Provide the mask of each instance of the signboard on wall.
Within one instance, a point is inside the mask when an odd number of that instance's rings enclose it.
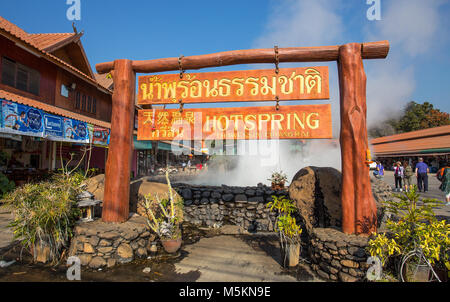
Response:
[[[1,131],[5,133],[9,133],[21,135],[44,137],[43,115],[43,111],[39,109],[16,103],[5,100],[1,100],[1,109],[2,113],[1,118],[2,119],[1,126]]]
[[[89,143],[89,133],[86,122],[84,122],[68,118],[63,118],[64,124],[64,140],[66,141],[78,143]]]
[[[63,117],[50,114],[46,113],[44,113],[44,136],[51,140],[61,140],[64,136],[64,126]]]
[[[138,140],[193,140],[232,139],[299,139],[332,138],[331,107],[329,103],[319,105],[304,105],[282,106],[277,110],[275,106],[257,107],[221,108],[186,109],[181,112],[177,109],[154,109],[138,110]]]
[[[273,101],[277,96],[279,100],[300,100],[329,99],[329,82],[327,65],[317,67],[295,68],[280,68],[278,75],[274,69],[197,73],[185,73],[181,79],[179,74],[167,74],[139,76],[138,91],[138,104],[170,104],[182,102],[187,103],[233,102],[264,101]]]

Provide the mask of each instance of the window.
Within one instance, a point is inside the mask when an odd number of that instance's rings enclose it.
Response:
[[[82,104],[81,109],[82,111],[86,111],[86,95],[83,94],[82,99]]]
[[[78,91],[76,92],[75,107],[76,109],[80,109],[80,92]]]
[[[87,108],[87,112],[91,112],[92,104],[92,100],[91,96],[88,96]]]
[[[2,83],[16,88],[20,90],[32,93],[39,96],[40,76],[39,72],[35,70],[14,61],[4,57],[2,57]]]
[[[97,104],[96,98],[93,98],[92,107],[92,113],[96,114],[96,102]]]
[[[61,95],[67,98],[69,97],[69,91],[66,85],[62,84],[61,87]]]

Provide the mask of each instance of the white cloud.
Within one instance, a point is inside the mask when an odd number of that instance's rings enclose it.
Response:
[[[342,19],[336,12],[340,5],[340,1],[311,0],[303,1],[286,0],[274,2],[278,5],[273,7],[265,31],[254,43],[255,48],[268,48],[278,44],[281,47],[318,46],[332,44],[342,40],[344,31]]]

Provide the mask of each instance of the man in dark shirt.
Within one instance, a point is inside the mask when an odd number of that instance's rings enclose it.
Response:
[[[417,180],[417,184],[419,191],[422,191],[422,187],[423,188],[423,192],[427,192],[428,190],[428,177],[429,169],[427,164],[423,162],[423,158],[419,158],[419,162],[416,165],[415,173],[416,173]]]

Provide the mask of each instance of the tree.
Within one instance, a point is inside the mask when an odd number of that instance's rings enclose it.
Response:
[[[448,113],[442,112],[438,109],[435,109],[432,104],[428,102],[424,102],[423,104],[419,104],[413,101],[412,101],[407,104],[405,108],[403,117],[398,122],[396,127],[398,132],[408,132],[413,131],[446,125],[450,125],[450,116]]]

